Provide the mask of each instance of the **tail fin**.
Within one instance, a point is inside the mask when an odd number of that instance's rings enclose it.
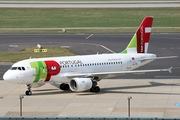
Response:
[[[146,16],[140,25],[136,32],[132,38],[130,42],[124,51],[120,53],[122,53],[147,53],[148,49],[149,42],[150,38],[151,30],[152,26],[153,18],[152,16],[147,16],[147,18]]]

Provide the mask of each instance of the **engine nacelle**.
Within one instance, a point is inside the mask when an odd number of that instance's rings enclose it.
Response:
[[[70,89],[73,91],[77,91],[75,92],[82,91],[83,91],[91,89],[91,88],[93,84],[91,79],[89,78],[73,78],[70,82]]]

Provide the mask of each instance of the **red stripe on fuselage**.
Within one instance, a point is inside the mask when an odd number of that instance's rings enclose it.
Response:
[[[47,78],[46,76],[45,82],[49,81],[51,78],[51,76],[55,76],[56,75],[60,72],[61,68],[59,64],[55,61],[51,60],[47,61],[45,61],[47,68]]]

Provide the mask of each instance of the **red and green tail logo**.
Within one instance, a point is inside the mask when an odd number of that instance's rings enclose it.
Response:
[[[145,17],[144,19],[137,30],[130,42],[124,51],[120,53],[147,53],[148,49],[149,42],[150,38],[151,30],[152,26],[153,18],[152,16],[147,16],[149,17]]]

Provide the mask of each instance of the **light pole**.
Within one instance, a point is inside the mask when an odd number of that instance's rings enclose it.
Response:
[[[22,99],[25,97],[22,95],[19,96],[20,102],[20,116],[22,116]]]
[[[130,117],[130,100],[133,98],[130,96],[126,99],[128,99],[128,117]]]

